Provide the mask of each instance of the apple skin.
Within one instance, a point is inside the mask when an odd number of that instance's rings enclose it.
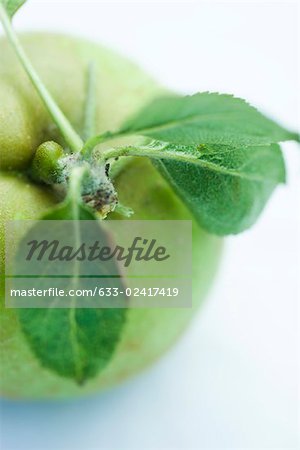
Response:
[[[134,209],[133,220],[193,220],[193,308],[153,309],[129,309],[126,323],[119,343],[109,363],[98,375],[80,387],[72,380],[61,377],[41,365],[31,350],[19,326],[16,312],[4,307],[4,286],[1,282],[0,335],[0,392],[3,397],[18,399],[59,399],[86,395],[111,387],[136,374],[153,362],[175,343],[195,315],[213,281],[221,255],[222,240],[205,232],[193,219],[189,211],[147,158],[132,158],[122,169],[114,181],[122,203]],[[36,34],[22,37],[27,52],[49,89],[75,127],[79,130],[82,117],[85,87],[85,68],[92,58],[97,62],[99,74],[97,122],[99,132],[118,127],[122,121],[148,100],[163,91],[156,83],[133,64],[106,49],[85,41],[58,35]],[[22,169],[28,165],[37,146],[45,139],[57,139],[58,135],[45,110],[5,41],[1,40],[0,49],[2,62],[0,72],[0,99],[1,109],[0,132],[0,147],[3,152],[2,169],[0,176],[1,205],[0,212],[0,261],[2,272],[4,264],[4,222],[16,216],[26,219],[37,218],[58,201],[46,187],[33,184],[23,175],[3,171],[10,168]],[[109,219],[123,219],[116,214],[110,214]],[[195,358],[198,351],[195,344]],[[14,114],[15,123],[11,118]]]
[[[96,65],[98,83],[97,96],[97,133],[117,129],[124,120],[148,101],[166,90],[159,86],[152,78],[126,59],[105,48],[89,42],[61,35],[44,34],[21,34],[21,41],[33,64],[42,79],[67,117],[78,132],[82,131],[83,115],[86,90],[87,69],[92,60]],[[0,169],[22,169],[29,164],[37,147],[46,140],[53,140],[60,141],[60,136],[26,74],[6,40],[0,39],[1,62],[0,67],[0,146],[1,150]]]

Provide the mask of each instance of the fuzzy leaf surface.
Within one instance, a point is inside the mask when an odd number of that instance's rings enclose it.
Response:
[[[215,145],[192,147],[178,146],[170,144],[164,149],[170,155],[165,159],[153,159],[154,163],[195,216],[201,226],[211,233],[219,235],[237,234],[250,227],[255,223],[276,186],[285,181],[285,167],[280,147],[276,144],[265,146],[254,146],[243,148]],[[176,155],[182,153],[187,161],[176,160]],[[174,160],[171,156],[174,151]]]

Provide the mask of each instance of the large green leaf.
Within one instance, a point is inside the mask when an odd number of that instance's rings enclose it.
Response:
[[[73,379],[80,384],[94,376],[107,365],[112,356],[120,338],[126,318],[126,308],[76,308],[76,298],[74,298],[75,304],[67,308],[60,308],[56,307],[61,298],[52,298],[51,307],[43,308],[26,308],[16,310],[18,314],[22,329],[34,353],[42,366],[54,371],[61,376]],[[76,244],[76,248],[84,241],[82,221],[92,221],[93,228],[92,232],[103,245],[109,245],[109,241],[95,217],[88,209],[70,197],[65,202],[43,217],[43,220],[52,220],[59,221],[72,220],[74,225],[69,236]],[[74,261],[72,268],[73,276],[67,279],[63,289],[80,287],[81,265]],[[23,240],[27,242],[35,238],[37,231],[34,227],[39,227],[39,222],[29,230]],[[35,289],[43,289],[43,283],[50,282],[42,277],[33,281]],[[123,288],[122,278],[113,278],[113,287]],[[108,278],[100,279],[99,283],[109,285],[112,281]],[[22,266],[18,266],[17,272],[22,274]],[[107,269],[102,273],[108,276]],[[112,264],[116,264],[113,260]]]
[[[135,116],[128,120],[121,129],[119,134],[139,134],[167,142],[184,145],[217,144],[236,146],[264,145],[298,138],[295,134],[285,129],[263,115],[243,100],[229,95],[206,92],[184,97],[174,96],[155,99],[152,103],[148,105]]]

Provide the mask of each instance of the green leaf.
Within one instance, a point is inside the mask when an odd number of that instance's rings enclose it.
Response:
[[[280,148],[276,143],[269,146],[264,146],[241,148],[216,145],[191,147],[168,145],[160,153],[160,159],[165,151],[166,159],[152,160],[195,216],[201,226],[211,233],[219,235],[236,234],[250,227],[256,221],[275,187],[285,181],[285,166]]]
[[[23,332],[40,364],[61,376],[73,379],[80,384],[98,374],[109,362],[119,341],[126,319],[126,308],[77,308],[71,305],[67,308],[56,308],[60,298],[53,298],[52,308],[37,308],[17,309],[17,311]],[[73,197],[69,196],[65,202],[43,217],[43,220],[73,220],[74,224],[72,241],[74,241],[74,247],[78,248],[84,239],[81,221],[93,221],[92,232],[103,245],[109,245],[109,240],[106,234],[102,229],[99,222],[90,211]],[[73,288],[77,289],[82,266],[77,260],[72,266],[73,276],[67,280],[64,289]],[[38,223],[26,234],[24,242],[35,239]],[[34,288],[43,289],[43,283],[49,284],[49,279],[34,279]],[[112,287],[124,288],[121,278],[114,278]],[[111,278],[100,278],[101,286],[110,286]],[[18,273],[22,273],[22,267],[18,267]],[[117,265],[114,261],[110,264]],[[107,275],[107,270],[102,273]]]
[[[185,145],[216,144],[236,146],[264,145],[289,140],[298,139],[297,135],[285,129],[263,115],[243,100],[229,95],[205,92],[186,97],[172,96],[156,99],[142,110],[134,117],[128,120],[121,129],[118,134],[122,135],[135,134],[146,136],[159,140],[172,143]]]
[[[27,0],[0,0],[0,3],[2,3],[8,14],[11,19],[19,9]]]
[[[97,102],[97,86],[96,69],[96,65],[93,61],[88,65],[87,76],[86,96],[85,105],[84,116],[83,137],[84,141],[85,141],[92,137],[95,133],[96,116]]]

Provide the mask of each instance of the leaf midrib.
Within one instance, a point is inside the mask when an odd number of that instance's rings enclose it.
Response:
[[[209,162],[201,159],[194,156],[188,156],[182,152],[172,152],[172,159],[171,157],[171,152],[169,152],[169,156],[166,151],[165,157],[161,151],[158,159],[154,152],[152,157],[154,157],[157,159],[173,160],[176,162],[184,162],[190,164],[198,165],[202,167],[213,171],[219,173],[230,176],[238,177],[246,180],[264,183],[268,179],[264,176],[261,177],[256,175],[252,175],[231,169],[226,168],[226,167]],[[247,164],[251,163],[248,160]],[[148,157],[151,157],[150,153]],[[271,177],[269,180],[272,181]]]
[[[75,372],[77,375],[77,380],[81,381],[83,377],[83,367],[80,363],[80,345],[79,343],[76,318],[75,297],[73,297],[69,311],[70,327],[70,343],[72,348],[74,363]],[[72,205],[72,210],[74,217],[73,221],[76,247],[77,249],[80,243],[80,228],[78,224],[80,223],[80,216],[78,204],[76,200],[73,198],[71,199]],[[78,263],[77,259],[74,263],[74,276],[72,279],[73,286],[77,281],[79,272],[78,267]]]

